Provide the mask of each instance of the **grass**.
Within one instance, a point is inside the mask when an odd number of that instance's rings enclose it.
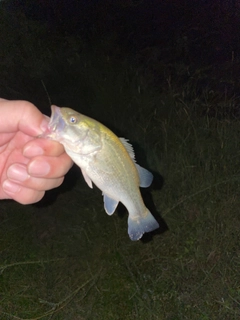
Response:
[[[23,59],[27,68],[31,70],[31,77],[21,69],[18,83],[9,76],[4,84],[0,84],[1,91],[7,98],[23,98],[33,101],[42,111],[49,108],[48,98],[41,84],[43,82],[53,103],[72,107],[103,122],[119,135],[130,139],[135,148],[138,163],[154,172],[155,180],[150,190],[143,190],[144,201],[161,222],[161,230],[145,236],[142,241],[131,242],[127,234],[127,215],[122,207],[110,218],[104,211],[101,193],[96,187],[92,191],[84,181],[78,168],[74,167],[68,174],[63,185],[55,190],[49,191],[39,204],[25,206],[9,201],[1,201],[0,223],[0,319],[84,320],[99,319],[111,320],[132,319],[167,320],[199,319],[204,320],[231,320],[240,318],[240,277],[239,224],[240,190],[239,119],[231,116],[231,110],[225,115],[226,109],[235,104],[235,98],[218,95],[216,104],[224,105],[224,110],[217,108],[218,114],[212,117],[205,111],[212,107],[212,92],[206,89],[201,95],[197,93],[198,88],[196,78],[181,84],[181,79],[167,76],[163,83],[152,85],[152,75],[147,67],[144,76],[138,64],[131,61],[130,57],[120,62],[114,57],[107,55],[105,43],[99,44],[92,50],[86,47],[78,48],[79,38],[68,38],[68,45],[62,40],[50,45],[47,40],[39,44],[42,56],[38,56],[30,33],[27,40],[34,57],[38,57],[40,63],[30,57]],[[164,74],[168,73],[168,66],[161,62],[160,68],[165,68]],[[7,71],[3,67],[1,73],[7,78]],[[23,77],[29,86],[21,86]],[[63,41],[67,47],[61,51]]]
[[[240,292],[238,271],[240,262],[239,257],[239,171],[238,140],[231,137],[237,137],[239,123],[203,118],[191,119],[188,112],[177,112],[171,119],[163,122],[157,118],[159,136],[163,143],[162,147],[152,144],[147,134],[145,140],[150,142],[146,151],[150,168],[164,175],[164,188],[152,190],[153,201],[158,211],[166,222],[169,230],[162,234],[156,234],[151,241],[131,242],[127,235],[127,222],[126,215],[109,217],[104,213],[101,194],[97,189],[90,190],[80,175],[72,188],[71,182],[77,171],[72,172],[62,188],[46,195],[50,199],[56,196],[56,200],[49,204],[47,199],[38,205],[24,206],[11,202],[2,202],[3,213],[0,232],[1,262],[1,311],[3,319],[185,319],[239,319]],[[143,137],[139,134],[139,141],[144,141]]]

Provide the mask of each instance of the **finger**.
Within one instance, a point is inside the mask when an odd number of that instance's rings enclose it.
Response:
[[[53,179],[36,178],[34,177],[29,176],[28,180],[22,181],[18,180],[14,180],[10,178],[4,181],[3,184],[3,188],[5,192],[15,193],[19,193],[19,188],[26,188],[29,190],[39,191],[43,191],[50,190],[56,188],[61,185],[64,179],[64,177]]]
[[[25,101],[12,101],[1,99],[0,102],[0,113],[5,116],[0,117],[0,131],[5,133],[10,132],[14,132],[19,130],[30,136],[36,136],[42,134],[47,129],[48,123],[47,117],[42,114],[34,105],[29,102]]]
[[[8,168],[7,173],[7,178],[3,183],[3,188],[5,191],[14,192],[19,192],[17,186],[21,186],[30,189],[40,191],[49,190],[57,187],[61,185],[64,179],[63,175],[60,176],[56,178],[34,177],[29,174],[27,169],[27,165],[23,164],[15,163]],[[47,164],[49,163],[44,163]]]
[[[17,183],[19,183],[33,189],[44,190],[44,183],[46,183],[46,189],[48,189],[52,186],[53,187],[59,186],[59,182],[57,182],[57,179],[60,179],[61,183],[63,181],[63,177],[69,169],[65,165],[63,166],[58,165],[58,166],[51,165],[50,161],[33,160],[30,165],[21,163],[15,163],[9,166],[7,170],[7,179],[11,180]],[[37,183],[36,187],[35,188],[34,183]],[[59,164],[59,161],[56,162]],[[49,182],[46,181],[49,180]]]
[[[73,163],[70,157],[65,153],[64,153],[57,157],[48,157],[42,156],[36,157],[28,163],[27,168],[27,173],[33,177],[56,178],[62,177],[63,176],[69,171],[73,164]]]
[[[46,156],[57,157],[64,153],[65,151],[63,145],[56,141],[38,138],[30,141],[24,146],[23,153],[24,156],[29,158],[38,156],[42,155]]]
[[[22,204],[30,204],[35,203],[41,200],[46,192],[42,191],[41,191],[30,189],[15,183],[9,180],[5,180],[3,184],[3,189],[6,194],[6,198],[12,199]]]

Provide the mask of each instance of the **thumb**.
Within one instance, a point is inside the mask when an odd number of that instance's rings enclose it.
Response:
[[[48,117],[44,115],[31,103],[27,101],[11,101],[3,99],[0,99],[0,133],[5,132],[3,133],[10,132],[21,131],[28,135],[32,136],[36,136],[41,134],[47,129],[48,123]]]

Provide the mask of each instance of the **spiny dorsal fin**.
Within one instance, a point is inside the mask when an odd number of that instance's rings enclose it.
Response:
[[[130,140],[120,137],[122,138],[119,138],[122,143],[128,152],[131,158],[135,163],[136,159],[135,161],[135,155],[134,150],[131,144],[128,141]]]
[[[153,176],[151,172],[150,172],[146,169],[140,166],[136,163],[134,150],[131,144],[127,141],[130,141],[124,138],[119,138],[120,140],[123,144],[129,154],[135,165],[138,172],[139,177],[140,181],[140,187],[148,187],[151,185],[153,178]]]

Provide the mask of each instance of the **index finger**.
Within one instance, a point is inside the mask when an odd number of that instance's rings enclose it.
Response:
[[[24,147],[23,152],[24,156],[29,158],[41,155],[58,157],[59,156],[65,152],[63,145],[58,142],[53,140],[49,140],[40,138],[36,138],[28,142]]]

